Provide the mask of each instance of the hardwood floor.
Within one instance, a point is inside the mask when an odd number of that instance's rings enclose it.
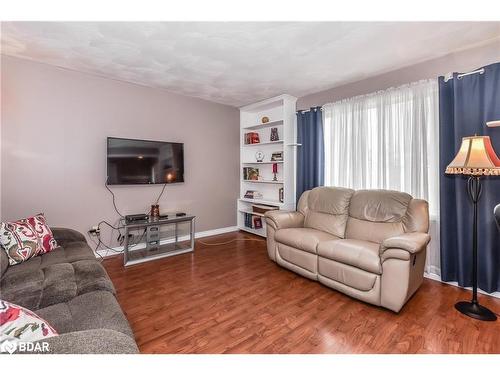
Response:
[[[130,322],[142,353],[500,353],[500,322],[481,322],[463,316],[454,309],[454,302],[471,297],[468,291],[426,279],[420,289],[399,314],[360,302],[280,267],[268,259],[264,241],[239,241],[217,246],[206,246],[197,241],[195,252],[123,268],[121,256],[105,259],[104,264],[117,289],[117,297]],[[260,240],[262,238],[238,232],[203,239],[204,243],[218,243],[236,239]],[[500,313],[500,299],[481,296],[481,303]]]

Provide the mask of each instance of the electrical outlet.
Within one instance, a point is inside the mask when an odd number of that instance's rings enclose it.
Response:
[[[98,236],[100,234],[100,230],[98,226],[92,226],[89,231],[88,231],[91,236]]]

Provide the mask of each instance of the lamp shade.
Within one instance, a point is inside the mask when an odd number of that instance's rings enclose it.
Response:
[[[446,174],[480,175],[500,175],[500,160],[493,149],[490,138],[487,136],[473,136],[462,138],[462,143],[458,152],[452,162],[446,168]]]

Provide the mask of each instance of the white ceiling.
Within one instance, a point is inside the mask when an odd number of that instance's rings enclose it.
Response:
[[[298,97],[349,82],[355,81],[454,52],[500,36],[500,22],[485,22],[481,23],[453,22],[422,23],[418,22],[253,22],[247,23],[229,22],[3,22],[2,26],[1,45],[2,53],[75,70],[154,87],[230,105],[239,106],[284,93]]]

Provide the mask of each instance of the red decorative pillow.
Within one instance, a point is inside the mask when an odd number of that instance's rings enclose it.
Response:
[[[0,225],[0,244],[8,256],[10,265],[18,264],[35,256],[49,252],[58,246],[49,227],[47,226],[45,218],[43,214],[39,214],[35,216],[13,222],[2,222]]]
[[[5,346],[10,347],[10,342],[30,342],[48,338],[58,335],[55,329],[48,323],[30,310],[0,299],[0,349],[4,349]]]

